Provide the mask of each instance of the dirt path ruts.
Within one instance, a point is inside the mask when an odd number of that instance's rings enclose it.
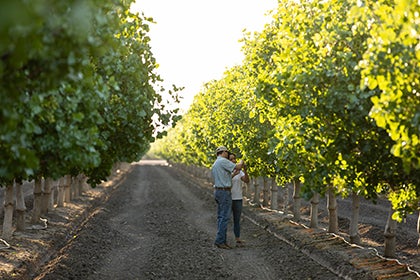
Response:
[[[52,261],[36,279],[199,279],[342,279],[310,258],[246,219],[242,220],[243,237],[247,242],[246,247],[229,250],[222,250],[214,247],[216,216],[216,205],[212,197],[183,176],[176,169],[166,166],[146,165],[138,164],[114,193],[107,203],[103,205],[95,216],[91,218],[58,259]],[[230,226],[229,231],[229,241],[234,240]]]

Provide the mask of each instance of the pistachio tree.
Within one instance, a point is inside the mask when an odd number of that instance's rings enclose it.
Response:
[[[4,5],[1,10],[0,73],[0,96],[2,100],[0,111],[0,149],[2,156],[0,160],[0,184],[9,190],[14,180],[35,179],[34,222],[39,218],[40,199],[42,191],[50,195],[48,187],[42,189],[40,182],[43,178],[57,179],[67,174],[75,175],[82,173],[88,175],[92,186],[106,179],[113,165],[118,162],[139,160],[155,137],[161,136],[157,126],[172,126],[178,118],[176,110],[168,108],[160,93],[167,91],[163,88],[156,89],[162,81],[156,70],[157,64],[149,47],[148,24],[150,20],[129,12],[132,1],[72,1],[48,3],[44,1],[22,1],[18,0]],[[174,88],[169,94],[176,104],[178,88]]]
[[[395,211],[393,217],[401,220],[403,216],[417,209],[419,197],[418,171],[419,167],[420,152],[420,100],[419,96],[420,72],[420,58],[419,41],[420,17],[419,13],[420,5],[418,1],[360,1],[350,12],[350,19],[353,24],[353,31],[355,35],[368,32],[370,36],[366,42],[366,50],[359,65],[361,69],[361,88],[379,89],[380,95],[372,97],[373,106],[370,111],[370,115],[379,127],[385,129],[392,139],[393,145],[389,147],[392,154],[402,160],[403,167],[406,172],[408,181],[403,181],[393,187],[392,200]]]

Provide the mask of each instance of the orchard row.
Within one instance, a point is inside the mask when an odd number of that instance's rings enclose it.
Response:
[[[245,57],[242,64],[228,69],[221,79],[208,82],[197,96],[189,110],[165,138],[159,140],[153,148],[154,152],[174,162],[210,167],[215,159],[214,149],[222,144],[246,161],[251,177],[273,177],[280,186],[292,181],[301,183],[301,195],[308,200],[315,195],[356,195],[373,200],[385,195],[394,207],[393,218],[398,220],[418,209],[420,194],[420,47],[420,5],[418,1],[372,1],[368,0],[324,1],[287,1],[280,1],[277,9],[272,12],[272,21],[260,32],[244,35],[242,51]]]
[[[14,180],[19,181],[36,178],[48,178],[57,179],[67,175],[85,174],[93,186],[106,178],[114,164],[118,162],[132,162],[140,159],[154,140],[157,127],[166,126],[178,118],[175,110],[169,110],[162,98],[162,79],[156,72],[157,65],[149,46],[148,27],[149,19],[129,12],[132,1],[106,0],[68,1],[27,1],[19,0],[3,5],[0,23],[0,104],[0,186],[11,185]],[[176,102],[178,88],[174,88],[169,94]]]

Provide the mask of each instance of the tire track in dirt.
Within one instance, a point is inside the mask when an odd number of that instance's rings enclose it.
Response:
[[[216,231],[216,203],[206,190],[189,180],[181,173],[173,167],[136,164],[131,171],[98,213],[91,218],[80,230],[77,236],[67,247],[63,255],[39,280],[58,279],[116,280],[141,279],[153,280],[158,279],[195,279],[286,279],[290,280],[299,279],[327,280],[340,278],[286,243],[278,239],[262,228],[245,220],[243,224],[243,237],[247,242],[247,247],[228,250],[217,249],[213,244]],[[229,240],[233,241],[233,230],[229,226]]]

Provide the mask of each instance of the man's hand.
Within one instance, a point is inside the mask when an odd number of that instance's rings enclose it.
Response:
[[[233,177],[239,174],[240,172],[240,170],[235,169],[232,174],[232,178]]]

